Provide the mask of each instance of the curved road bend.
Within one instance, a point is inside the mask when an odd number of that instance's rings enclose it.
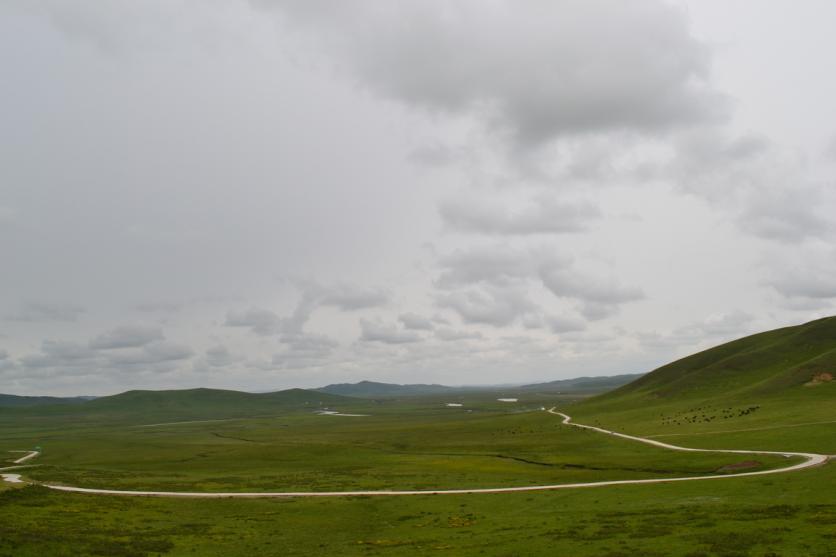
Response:
[[[664,483],[688,481],[714,480],[790,472],[820,465],[827,461],[828,455],[809,453],[743,450],[716,450],[681,447],[645,438],[615,432],[593,426],[571,423],[571,417],[552,408],[547,412],[563,417],[563,424],[596,431],[602,433],[677,451],[769,455],[788,457],[798,456],[804,458],[803,462],[782,468],[750,472],[746,472],[714,476],[697,476],[649,479],[604,481],[566,484],[490,488],[430,490],[346,491],[318,492],[230,492],[222,493],[112,490],[41,484],[50,489],[62,491],[93,494],[131,496],[161,497],[210,498],[256,498],[279,497],[330,497],[363,496],[440,495],[525,492],[623,485]]]

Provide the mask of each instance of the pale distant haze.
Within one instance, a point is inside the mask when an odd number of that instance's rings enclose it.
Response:
[[[833,70],[835,4],[829,1],[659,0],[112,0],[4,0],[0,13],[0,393],[106,395],[134,388],[211,387],[266,391],[362,380],[460,384],[516,383],[643,371],[728,339],[836,313],[836,74]]]

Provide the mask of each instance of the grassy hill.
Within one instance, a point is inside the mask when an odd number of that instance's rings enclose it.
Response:
[[[687,357],[662,367],[610,394],[613,399],[628,393],[640,393],[659,398],[702,396],[742,391],[766,395],[778,393],[808,384],[824,383],[828,373],[832,376],[836,370],[836,317],[828,317],[797,326],[783,328],[746,337]]]
[[[582,377],[521,386],[520,390],[530,391],[572,393],[599,393],[611,390],[631,382],[641,377],[643,374],[622,374],[622,375],[598,377]]]
[[[606,424],[637,432],[667,435],[743,430],[769,431],[773,428],[794,427],[804,424],[820,425],[818,434],[813,427],[804,430],[811,448],[833,433],[825,424],[836,419],[836,320],[834,316],[803,324],[760,333],[718,346],[665,365],[618,389],[589,399],[573,407],[572,414],[581,419],[594,419]],[[799,430],[795,430],[795,437],[784,442],[800,441]],[[836,442],[826,442],[826,446],[836,451]],[[768,434],[764,434],[765,443],[769,444]]]
[[[86,402],[96,397],[86,397],[82,396],[76,397],[62,397],[40,396],[25,396],[5,394],[0,394],[0,407],[24,407],[48,405],[61,404],[77,404]]]
[[[110,396],[102,397],[79,404],[42,406],[27,408],[0,408],[0,416],[47,420],[63,416],[74,420],[97,421],[105,420],[118,421],[146,421],[214,419],[248,417],[325,406],[337,406],[344,407],[358,403],[358,399],[300,389],[292,389],[268,393],[250,393],[228,390],[198,388],[198,389],[153,391],[147,390],[134,390]]]

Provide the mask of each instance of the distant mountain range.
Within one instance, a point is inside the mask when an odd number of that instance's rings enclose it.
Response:
[[[294,389],[264,393],[252,393],[214,389],[193,389],[156,391],[134,390],[110,396],[96,397],[87,396],[71,397],[25,396],[0,394],[0,409],[10,411],[31,409],[55,415],[59,414],[76,415],[81,413],[120,416],[147,413],[158,416],[204,416],[209,410],[227,416],[237,416],[270,411],[279,406],[314,406],[352,402],[352,399],[450,394],[470,392],[498,392],[510,394],[527,392],[587,394],[597,394],[619,387],[639,378],[641,373],[608,377],[585,377],[519,386],[500,385],[454,387],[436,384],[394,384],[366,381],[356,383],[334,384],[316,390]]]
[[[0,394],[0,407],[25,407],[64,404],[77,404],[86,402],[95,398],[90,396],[64,397],[38,396],[24,396],[4,394]]]
[[[499,391],[504,392],[533,392],[589,394],[598,393],[617,388],[639,378],[643,374],[626,374],[617,376],[599,377],[584,377],[518,386],[499,385],[489,386],[465,386],[455,387],[436,384],[396,384],[368,381],[362,381],[355,383],[332,384],[315,390],[324,393],[363,398],[406,396],[414,396],[471,392]]]
[[[42,404],[38,405],[0,407],[0,417],[57,416],[76,421],[83,420],[122,422],[144,422],[149,423],[175,420],[226,419],[270,415],[276,412],[304,408],[316,408],[337,405],[341,407],[364,402],[354,398],[301,389],[291,389],[268,393],[251,393],[227,390],[199,388],[194,389],[153,391],[145,390],[136,390],[79,402]]]

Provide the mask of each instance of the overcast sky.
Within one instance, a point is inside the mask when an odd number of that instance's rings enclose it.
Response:
[[[113,0],[3,0],[0,14],[0,392],[20,394],[109,394],[133,388],[215,387],[264,391],[363,380],[465,384],[510,383],[647,371],[678,357],[742,335],[833,314],[836,297],[836,77],[832,61],[836,4],[829,1],[663,0]]]

